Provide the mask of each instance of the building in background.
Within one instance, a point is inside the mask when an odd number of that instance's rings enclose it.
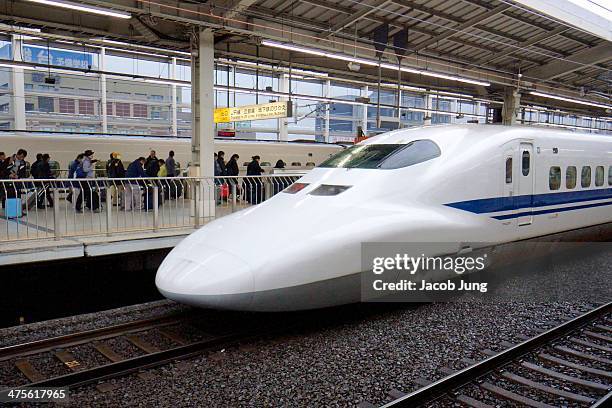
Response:
[[[17,129],[19,123],[25,124],[25,130],[186,137],[191,137],[191,114],[190,63],[188,55],[170,57],[150,52],[130,52],[111,47],[95,47],[64,43],[46,43],[37,37],[0,36],[0,129]],[[491,102],[476,99],[469,95],[436,93],[403,86],[398,101],[397,84],[385,84],[379,92],[374,85],[330,77],[326,74],[259,65],[244,61],[217,60],[215,72],[215,107],[242,106],[288,99],[288,94],[294,105],[292,118],[216,124],[219,132],[241,138],[267,140],[312,140],[334,142],[353,141],[360,126],[367,134],[375,134],[395,129],[431,123],[464,123],[470,121],[484,122]],[[526,108],[521,114],[525,123],[544,123],[597,130],[612,129],[612,122],[547,110]],[[24,61],[43,65],[37,68],[19,68],[2,64],[2,60]],[[17,118],[24,111],[25,120]],[[55,69],[45,69],[49,64]],[[381,122],[377,127],[378,114]],[[379,96],[381,107],[377,106]]]

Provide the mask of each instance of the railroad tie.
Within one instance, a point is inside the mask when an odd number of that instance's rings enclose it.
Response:
[[[586,340],[584,340],[577,338],[572,337],[569,340],[574,343],[578,344],[591,348],[597,349],[605,352],[612,353],[612,348],[610,347],[603,346]]]
[[[159,333],[168,339],[179,345],[184,345],[188,344],[188,341],[184,339],[184,338],[173,331],[172,330],[164,329],[163,328],[158,330]]]
[[[452,375],[456,373],[457,370],[455,370],[451,368],[444,366],[439,369],[443,374],[447,375]]]
[[[601,391],[607,391],[609,387],[608,385],[575,377],[568,375],[552,370],[546,368],[539,365],[528,362],[524,362],[520,364],[526,368],[546,375],[550,377],[560,379],[560,380],[586,387]]]
[[[592,398],[582,395],[548,386],[540,383],[512,373],[508,372],[503,372],[501,375],[505,378],[516,383],[554,395],[562,397],[578,402],[593,404],[596,400]]]
[[[93,347],[111,362],[117,362],[123,360],[124,358],[113,350],[106,344],[101,342],[95,342],[94,344],[93,342]]]
[[[423,387],[430,385],[433,381],[426,379],[422,377],[417,377],[412,381],[417,385]]]
[[[612,332],[612,327],[610,326],[598,324],[594,326],[594,327],[604,331],[611,332]]]
[[[482,353],[488,356],[494,356],[500,353],[497,352],[489,349],[484,349],[479,351]]]
[[[157,347],[144,340],[138,336],[136,335],[126,335],[127,340],[140,349],[148,354],[150,354],[155,353],[160,351]]]
[[[612,365],[612,360],[597,356],[588,353],[584,353],[574,349],[563,346],[554,346],[554,349],[565,354],[571,355],[577,357],[588,360],[596,361],[605,364]]]
[[[462,403],[473,408],[496,408],[492,406],[488,404],[487,404],[468,396],[462,394],[456,397],[456,400]]]
[[[535,408],[557,408],[551,405],[538,401],[534,400],[524,396],[494,385],[490,383],[486,382],[481,384],[480,383],[480,387],[498,396],[511,401],[517,402],[525,406],[529,406]]]
[[[54,353],[57,358],[67,367],[73,371],[77,371],[83,368],[83,367],[79,361],[75,359],[75,358],[70,352],[66,351],[58,351]]]
[[[27,360],[22,359],[15,361],[15,366],[32,382],[36,382],[44,380],[45,378],[39,371],[35,369],[33,365]]]
[[[579,364],[563,359],[544,353],[542,353],[537,356],[543,360],[561,365],[572,368],[591,374],[610,379],[612,379],[612,372],[607,371],[586,366]]]
[[[602,340],[609,343],[612,343],[612,337],[611,337],[601,334],[587,330],[586,329],[583,333],[586,335],[595,339]]]
[[[403,392],[396,389],[392,389],[386,394],[390,397],[395,400],[396,399],[398,399],[406,395],[407,394]]]

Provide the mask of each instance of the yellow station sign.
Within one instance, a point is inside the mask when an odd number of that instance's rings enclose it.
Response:
[[[251,105],[229,108],[218,108],[214,110],[214,123],[220,123],[233,122],[254,120],[289,117],[292,116],[292,102],[288,101],[284,101],[282,102],[274,102],[265,104]]]

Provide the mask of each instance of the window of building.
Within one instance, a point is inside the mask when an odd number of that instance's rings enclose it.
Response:
[[[550,168],[549,175],[549,186],[550,190],[557,190],[560,188],[561,184],[561,168],[557,166],[554,166]]]
[[[114,115],[113,108],[113,104],[112,102],[108,102],[106,103],[107,109],[107,115],[112,116]]]
[[[41,112],[54,112],[54,102],[53,98],[39,96],[38,99],[38,110]]]
[[[506,184],[508,184],[512,183],[512,167],[513,161],[512,157],[510,157],[506,159],[505,170],[505,180]]]
[[[82,99],[78,101],[79,110],[79,114],[86,115],[94,115],[94,101],[92,100],[86,100]]]
[[[598,187],[603,186],[604,182],[605,174],[605,170],[603,166],[597,166],[596,169],[595,181],[595,185]]]
[[[147,105],[141,104],[133,104],[133,116],[136,117],[146,118],[147,116]]]
[[[116,112],[115,113],[116,116],[127,117],[131,116],[130,115],[130,104],[128,103],[116,102],[115,105]]]
[[[75,113],[75,101],[74,99],[64,98],[59,98],[59,112],[62,113],[74,114]]]
[[[530,155],[529,151],[523,151],[522,156],[522,172],[523,176],[528,176],[530,171]]]
[[[590,187],[591,183],[591,167],[589,166],[584,166],[582,167],[581,178],[581,185],[583,188]]]
[[[569,189],[573,189],[576,187],[577,179],[577,168],[574,166],[569,166],[566,170],[566,188]]]

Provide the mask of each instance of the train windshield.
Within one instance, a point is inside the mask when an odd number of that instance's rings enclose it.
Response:
[[[322,163],[319,167],[334,168],[352,168],[375,169],[395,169],[409,166],[429,160],[434,158],[440,156],[441,152],[438,146],[432,140],[417,140],[406,144],[382,144],[356,145],[338,153]]]

